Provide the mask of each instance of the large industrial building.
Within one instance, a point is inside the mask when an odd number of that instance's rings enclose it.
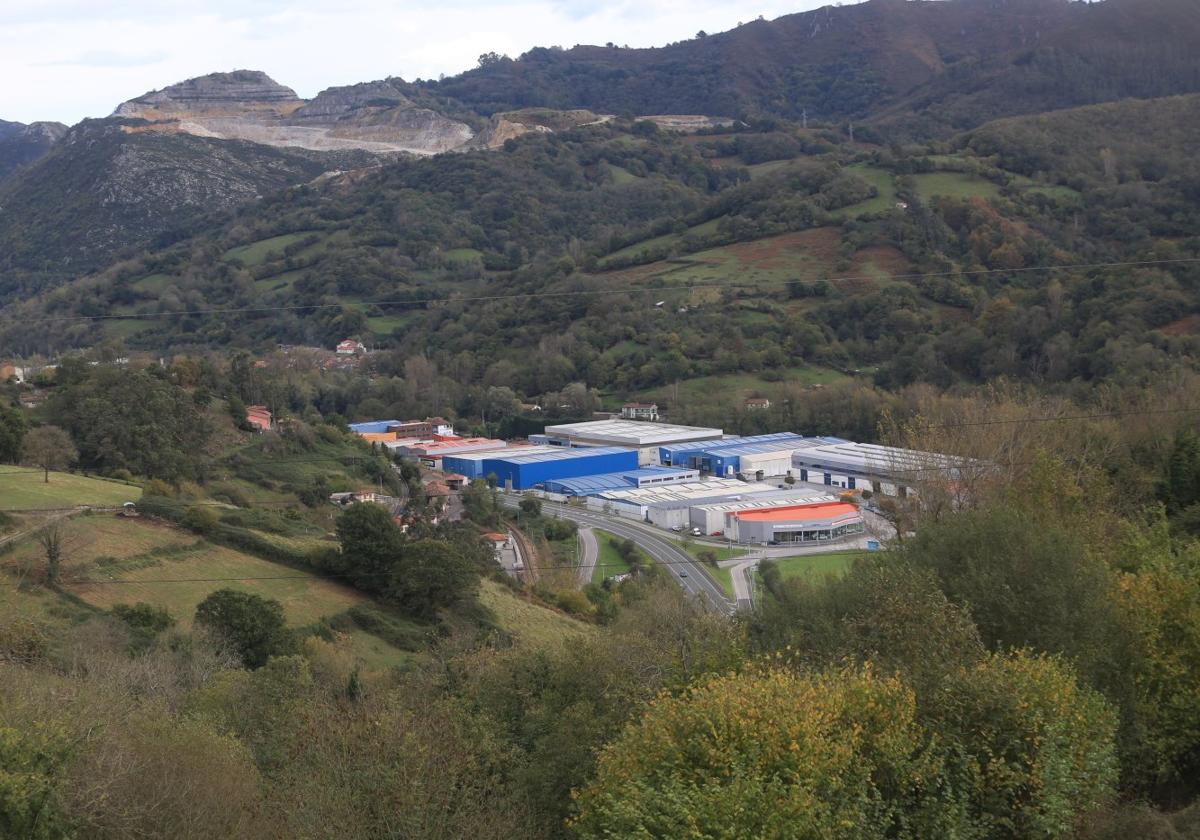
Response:
[[[859,508],[854,504],[838,501],[826,501],[790,506],[742,510],[728,514],[725,535],[734,542],[755,544],[800,543],[831,541],[865,532],[865,524]]]
[[[560,447],[540,446],[513,446],[494,448],[489,450],[447,453],[440,458],[440,467],[444,472],[461,474],[468,480],[483,479],[488,475],[483,468],[485,460],[507,454],[515,454],[528,455],[561,451]]]
[[[472,478],[487,478],[494,475],[498,487],[513,490],[523,490],[542,487],[548,482],[578,477],[637,470],[637,453],[632,450],[613,447],[573,448],[554,447],[551,451],[530,451],[517,448],[486,453],[478,462],[468,456],[446,456],[442,458],[444,469]]]
[[[805,441],[802,436],[789,432],[759,435],[728,437],[712,440],[668,443],[659,447],[659,462],[665,465],[694,468],[714,472],[710,467],[702,465],[705,458],[712,460],[709,454],[719,448],[768,444],[782,444]]]
[[[710,535],[727,532],[729,527],[728,517],[735,513],[746,510],[773,507],[787,507],[836,500],[821,488],[798,489],[757,494],[734,501],[722,501],[694,506],[689,509],[689,526],[700,530],[703,534]]]
[[[659,448],[671,444],[719,440],[722,436],[722,430],[718,429],[619,419],[605,420],[547,426],[543,435],[530,436],[531,443],[542,443],[565,447],[625,447],[636,450],[640,465],[659,464]]]
[[[455,455],[471,452],[493,451],[507,448],[507,443],[501,440],[485,438],[456,438],[436,439],[432,441],[418,440],[399,440],[386,445],[396,456],[420,460],[424,465],[432,467],[440,466],[440,460],[447,455]]]
[[[546,482],[544,488],[547,493],[570,497],[590,496],[606,491],[639,488],[651,488],[697,481],[700,477],[698,471],[665,467],[652,466],[618,473],[609,473],[565,479],[559,479]]]
[[[911,483],[933,474],[941,473],[954,478],[966,462],[952,456],[849,441],[831,437],[805,438],[803,445],[796,448],[792,455],[793,474],[801,481],[846,489],[867,489],[887,495],[904,495],[911,491]]]
[[[664,528],[689,527],[689,513],[691,508],[698,505],[737,501],[763,495],[780,494],[780,489],[774,485],[763,483],[750,483],[733,479],[715,478],[653,488],[608,490],[588,497],[586,503],[589,509],[616,514],[625,517],[647,521]]]

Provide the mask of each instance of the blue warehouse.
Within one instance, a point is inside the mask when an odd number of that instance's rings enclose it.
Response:
[[[499,487],[517,490],[536,488],[552,481],[609,473],[638,470],[638,450],[613,447],[589,447],[585,448],[564,448],[554,451],[522,454],[497,452],[493,457],[484,458],[480,466],[482,476],[495,475]]]
[[[555,479],[546,482],[544,488],[547,492],[570,496],[586,496],[595,495],[608,490],[643,488],[698,481],[699,473],[694,470],[676,469],[664,467],[647,467],[636,470],[617,473],[606,473],[566,479]]]
[[[725,475],[728,464],[723,462],[720,469],[714,469],[713,456],[722,451],[736,447],[751,446],[774,445],[774,449],[784,449],[787,444],[798,443],[805,438],[792,432],[782,432],[760,435],[728,438],[699,442],[690,442],[659,447],[659,459],[662,464],[699,469],[716,474]]]

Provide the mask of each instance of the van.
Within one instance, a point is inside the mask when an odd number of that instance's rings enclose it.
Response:
[[[702,536],[702,531],[699,527],[694,527],[691,531],[692,536]]]

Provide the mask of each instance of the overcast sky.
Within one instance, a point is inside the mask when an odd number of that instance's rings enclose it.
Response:
[[[755,0],[749,3],[714,0],[619,0],[610,3],[579,0],[441,0],[419,3],[378,0],[27,0],[0,0],[0,120],[55,120],[72,124],[85,117],[107,116],[119,102],[192,76],[235,69],[259,69],[308,98],[326,87],[395,76],[411,79],[452,75],[472,67],[480,54],[492,50],[515,57],[533,46],[614,43],[633,46],[655,46],[693,36],[698,30],[721,31],[763,14],[768,19],[821,6],[830,0]]]

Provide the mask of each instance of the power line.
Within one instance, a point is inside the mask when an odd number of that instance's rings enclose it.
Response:
[[[403,299],[328,303],[214,308],[140,313],[57,316],[19,319],[22,324],[137,319],[151,319],[205,315],[257,314],[277,312],[339,309],[355,306],[401,307],[437,303],[469,303],[542,298],[593,297],[638,293],[724,289],[758,289],[764,286],[785,286],[813,282],[824,282],[835,284],[877,280],[874,275],[846,275],[832,278],[814,277],[785,280],[763,280],[752,283],[716,283],[685,285],[650,285],[625,288],[577,289],[484,295],[436,296]],[[1120,261],[1034,266],[1010,269],[984,269],[892,274],[888,279],[905,280],[932,278],[981,276],[996,274],[1015,274],[1111,268],[1200,263],[1200,257],[1150,260]]]

